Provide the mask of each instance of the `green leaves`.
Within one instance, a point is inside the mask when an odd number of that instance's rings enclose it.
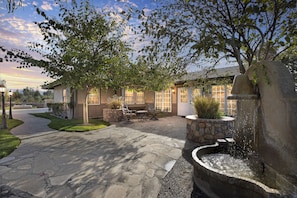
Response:
[[[164,4],[153,11],[151,15],[147,16],[147,20],[143,22],[143,30],[147,35],[151,37],[151,45],[147,45],[144,51],[154,54],[165,53],[174,56],[180,57],[184,63],[197,63],[201,57],[206,57],[210,59],[219,59],[225,57],[230,57],[237,61],[240,67],[242,72],[246,72],[243,64],[250,66],[254,61],[258,61],[262,59],[271,60],[275,59],[289,49],[297,46],[296,42],[292,42],[292,37],[296,37],[297,17],[297,12],[296,1],[292,0],[278,1],[280,0],[263,0],[255,1],[237,0],[233,1],[217,0],[211,1],[207,0],[193,1],[176,1]],[[276,50],[277,52],[272,56],[271,52]]]
[[[26,59],[26,63],[37,65],[45,70],[51,77],[59,79],[64,84],[74,88],[91,87],[107,87],[111,86],[116,87],[120,87],[125,84],[125,79],[120,71],[128,69],[129,61],[127,57],[128,50],[127,46],[121,39],[121,34],[120,30],[122,25],[118,23],[114,20],[96,10],[90,5],[89,1],[80,1],[79,3],[73,2],[70,7],[68,3],[59,2],[59,18],[54,18],[49,16],[37,7],[37,13],[46,20],[37,24],[44,37],[44,43],[32,43],[29,48],[33,51],[37,51],[46,59],[42,60]]]

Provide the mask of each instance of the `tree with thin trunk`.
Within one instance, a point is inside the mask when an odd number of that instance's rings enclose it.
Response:
[[[59,80],[62,84],[75,89],[80,89],[84,90],[84,99],[83,112],[84,124],[88,124],[88,99],[89,91],[93,88],[105,88],[110,87],[116,90],[124,86],[127,80],[131,65],[128,56],[129,49],[126,43],[121,40],[123,25],[122,21],[116,21],[91,6],[88,1],[82,1],[77,4],[74,0],[71,4],[60,1],[59,6],[59,18],[51,17],[38,8],[36,9],[38,14],[45,19],[41,22],[36,22],[43,36],[43,43],[30,43],[29,49],[40,54],[42,58],[38,59],[20,51],[16,56],[22,60],[21,66],[26,67],[36,66],[41,68],[51,77]]]

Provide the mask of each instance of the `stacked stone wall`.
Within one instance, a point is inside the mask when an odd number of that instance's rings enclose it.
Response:
[[[103,120],[107,122],[117,122],[122,120],[123,119],[123,115],[122,110],[118,109],[103,109]]]
[[[211,144],[215,143],[217,139],[232,137],[232,136],[234,129],[234,118],[226,117],[225,117],[221,119],[201,119],[194,116],[188,116],[186,117],[187,121],[187,139],[193,142],[204,144]]]

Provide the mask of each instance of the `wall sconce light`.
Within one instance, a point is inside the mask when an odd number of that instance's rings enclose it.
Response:
[[[171,88],[172,94],[175,94],[175,88]]]

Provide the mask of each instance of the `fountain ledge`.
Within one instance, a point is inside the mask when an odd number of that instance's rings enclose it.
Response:
[[[211,167],[204,163],[201,159],[202,155],[208,154],[217,153],[221,151],[220,143],[216,142],[215,144],[211,145],[202,146],[197,148],[192,151],[192,155],[194,170],[194,174],[193,179],[196,185],[206,194],[211,197],[217,198],[222,197],[244,197],[248,198],[251,197],[255,198],[260,197],[278,198],[282,196],[279,190],[269,187],[262,183],[255,180],[249,178],[232,175],[227,173],[223,173],[218,170]]]

